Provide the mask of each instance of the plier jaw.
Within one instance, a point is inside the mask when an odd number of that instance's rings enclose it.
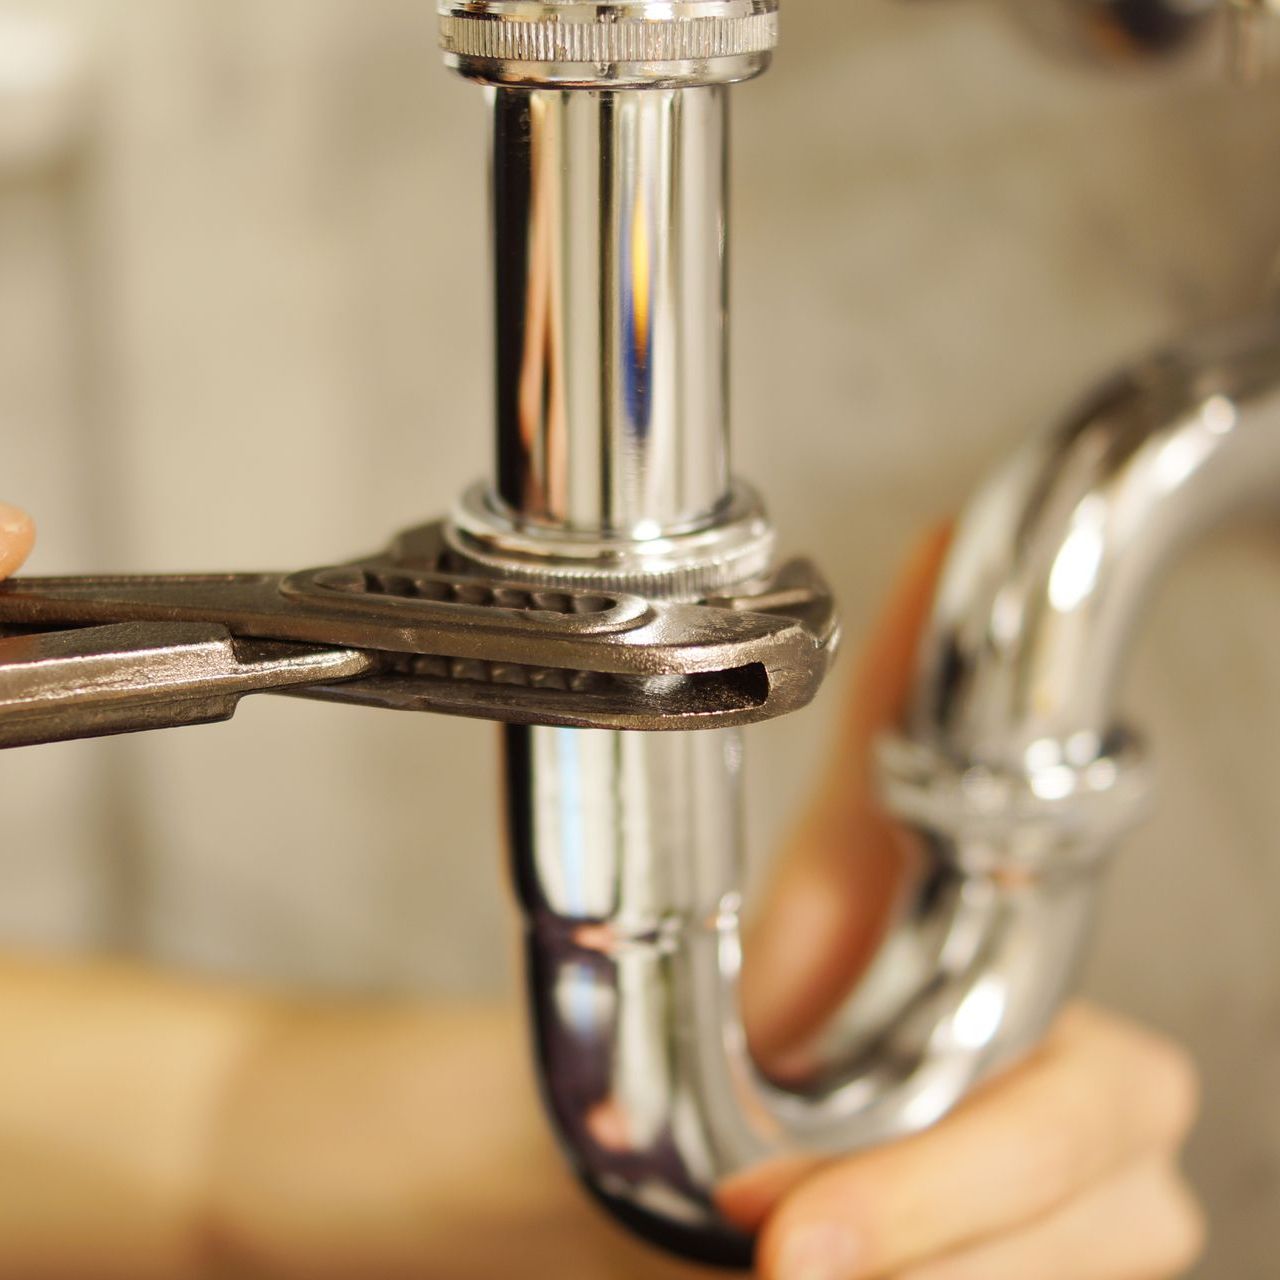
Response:
[[[0,723],[0,747],[225,720],[247,692],[274,692],[391,709],[426,711],[512,723],[601,729],[684,730],[746,724],[786,714],[812,700],[829,666],[839,636],[831,592],[811,564],[797,559],[725,594],[698,601],[649,600],[633,594],[511,581],[457,560],[439,523],[400,536],[386,553],[331,568],[294,573],[15,579],[0,586]]]

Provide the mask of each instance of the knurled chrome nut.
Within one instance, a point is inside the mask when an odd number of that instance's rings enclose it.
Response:
[[[475,485],[463,497],[445,531],[446,543],[455,554],[479,571],[512,580],[550,587],[620,592],[658,600],[702,600],[760,577],[773,566],[777,539],[757,493],[739,481],[726,508],[709,524],[644,540],[550,531],[521,521],[501,506],[484,483]]]
[[[598,88],[680,87],[729,83],[749,79],[766,69],[778,42],[778,0],[440,0],[440,40],[448,64],[470,78],[493,84],[525,87]]]

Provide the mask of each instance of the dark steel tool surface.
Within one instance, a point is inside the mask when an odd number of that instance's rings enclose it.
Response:
[[[261,691],[395,709],[436,712],[514,723],[609,729],[684,730],[746,724],[783,715],[810,702],[827,671],[838,637],[832,593],[808,561],[794,560],[733,592],[697,602],[652,600],[625,593],[524,584],[477,572],[450,552],[438,523],[401,538],[383,555],[341,566],[286,575],[264,574],[29,578],[0,583],[0,666],[0,747],[226,719],[242,694]]]

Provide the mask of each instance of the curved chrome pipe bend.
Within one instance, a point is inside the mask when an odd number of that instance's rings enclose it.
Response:
[[[740,737],[733,731],[669,738],[516,730],[509,735],[508,762],[516,877],[526,917],[528,977],[541,1088],[563,1144],[586,1187],[617,1217],[655,1243],[701,1261],[744,1267],[751,1258],[750,1207],[779,1165],[874,1144],[931,1125],[990,1068],[1038,1036],[1066,986],[1087,922],[1093,887],[1089,877],[1007,886],[990,877],[966,877],[940,865],[921,925],[926,943],[935,929],[942,933],[930,971],[888,1024],[863,1039],[849,1066],[828,1084],[803,1093],[773,1085],[757,1068],[747,1048],[737,1005],[741,828],[737,803]],[[569,780],[582,791],[548,790],[550,778]],[[610,777],[622,782],[611,791],[593,784]]]
[[[917,684],[907,723],[910,738],[952,761],[1022,777],[1061,766],[1084,766],[1116,744],[1114,709],[1125,658],[1151,586],[1160,572],[1184,545],[1235,512],[1274,505],[1280,480],[1280,316],[1270,314],[1197,337],[1106,382],[1061,427],[1023,451],[996,475],[969,508],[956,534],[922,646]]]
[[[740,1266],[750,1259],[750,1236],[737,1225],[753,1185],[781,1161],[858,1149],[932,1124],[985,1075],[1038,1041],[1069,988],[1085,939],[1100,860],[1134,815],[1142,791],[1140,759],[1113,719],[1117,682],[1148,587],[1188,538],[1280,487],[1280,323],[1271,322],[1201,340],[1114,379],[1061,428],[1008,465],[969,507],[944,570],[904,737],[884,752],[887,795],[922,839],[927,869],[896,937],[886,946],[875,1006],[892,1014],[862,1017],[858,1039],[811,1090],[793,1092],[768,1081],[750,1058],[737,1010],[741,868],[740,736],[728,732],[661,740],[629,735],[513,731],[508,760],[516,877],[526,917],[530,988],[542,1086],[556,1126],[584,1183],[610,1211],[654,1241],[701,1260]]]

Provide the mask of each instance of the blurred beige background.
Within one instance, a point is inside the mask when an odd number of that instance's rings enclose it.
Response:
[[[34,571],[301,567],[373,548],[394,528],[440,512],[486,463],[488,408],[481,95],[439,69],[428,0],[0,0],[0,496],[29,505],[43,525]],[[956,508],[995,458],[1051,418],[1101,371],[1156,341],[1260,299],[1280,240],[1280,94],[1237,92],[1194,70],[1120,80],[1047,61],[981,0],[912,5],[876,0],[788,0],[784,52],[771,76],[737,95],[734,247],[736,428],[740,469],[766,481],[776,518],[792,543],[823,553],[856,641],[907,542],[927,522]],[[329,989],[499,994],[514,983],[498,818],[494,730],[486,726],[258,698],[225,727],[8,754],[0,764],[0,943],[124,948],[176,965]],[[1159,747],[1162,807],[1117,863],[1087,988],[1191,1041],[1208,1076],[1207,1117],[1192,1158],[1216,1222],[1211,1278],[1271,1280],[1280,1254],[1280,934],[1280,791],[1274,783],[1280,722],[1280,607],[1274,539],[1253,532],[1205,548],[1168,584],[1134,663],[1130,709]],[[792,720],[753,732],[750,805],[761,857],[820,762],[836,698]]]

